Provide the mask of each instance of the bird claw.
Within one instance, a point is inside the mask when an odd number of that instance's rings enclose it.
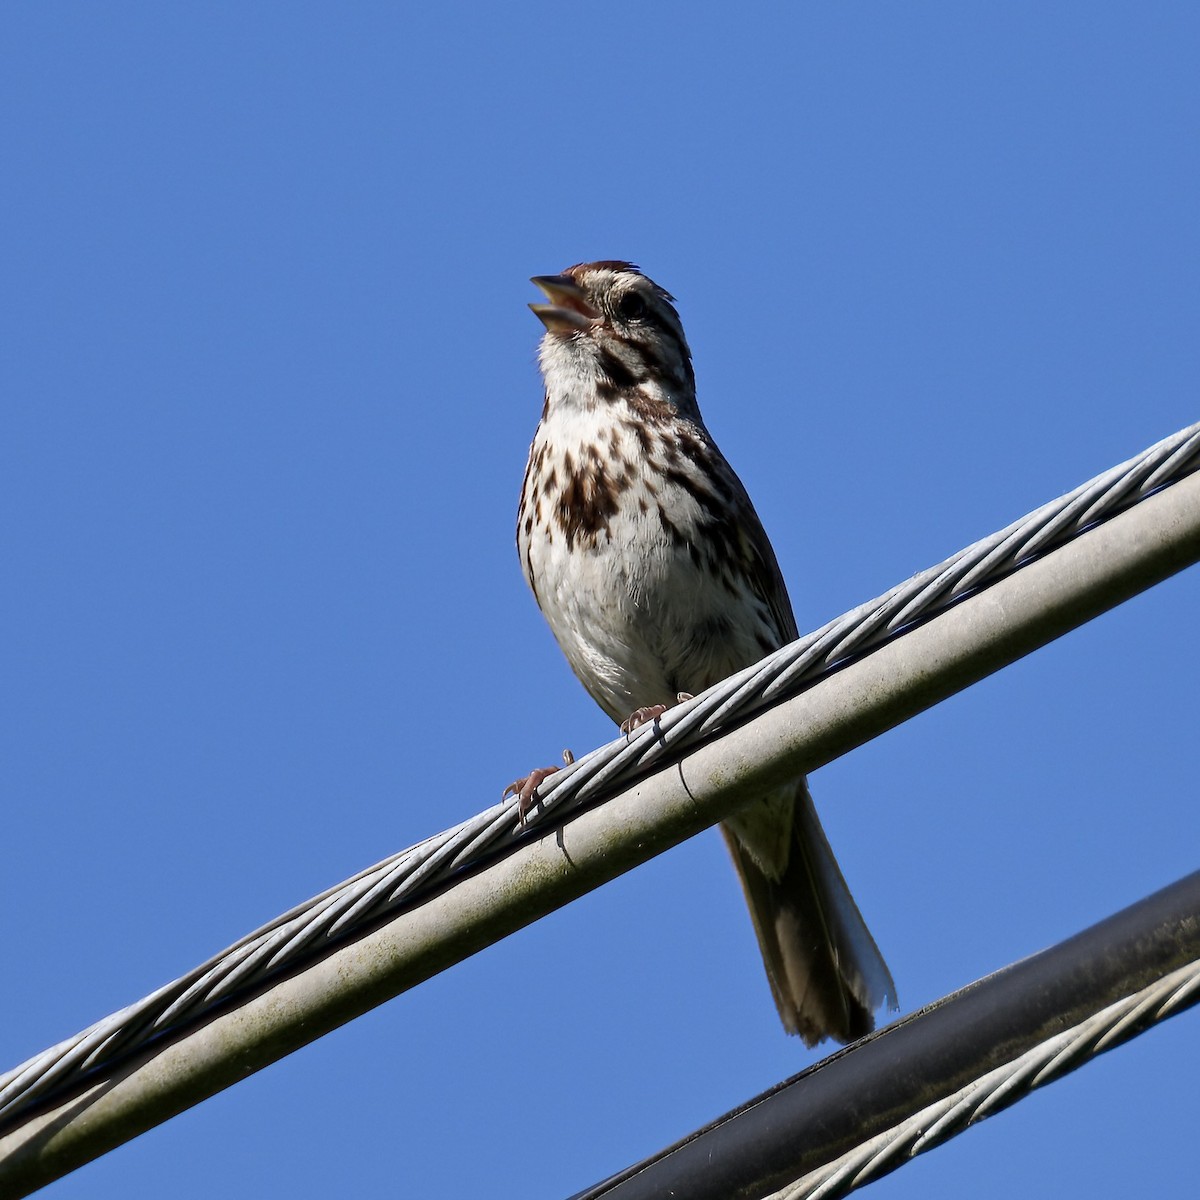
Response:
[[[518,779],[507,785],[502,794],[502,800],[511,795],[517,796],[519,824],[523,827],[526,823],[526,815],[534,803],[534,794],[539,785],[546,779],[560,770],[560,766],[553,765],[533,770],[528,776]],[[563,753],[564,765],[573,765],[575,755],[567,748]]]
[[[631,733],[642,725],[654,720],[664,714],[667,710],[668,706],[663,703],[650,706],[644,706],[637,709],[626,718],[620,725],[620,732],[627,735]]]
[[[621,733],[628,735],[645,723],[655,720],[661,716],[667,711],[669,706],[665,704],[656,704],[656,705],[640,707],[628,716],[619,728]],[[692,693],[678,692],[676,698],[676,704],[693,699]]]

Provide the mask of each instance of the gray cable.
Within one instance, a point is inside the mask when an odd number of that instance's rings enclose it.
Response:
[[[652,1155],[575,1194],[572,1200],[658,1200],[666,1195],[698,1200],[728,1200],[732,1196],[770,1200],[830,1200],[876,1179],[973,1124],[1026,1097],[1034,1089],[1090,1062],[1093,1057],[1200,1003],[1200,874],[1198,870],[1059,942],[962,987],[747,1100]]]
[[[529,815],[529,829],[556,825],[574,811],[761,710],[797,694],[817,680],[959,601],[1200,467],[1200,424],[1187,428],[1057,500],[777,652],[698,697],[667,712],[659,721],[602,747],[551,777],[539,788],[540,802]],[[275,919],[181,978],[0,1076],[0,1124],[7,1126],[51,1094],[75,1088],[91,1073],[157,1041],[170,1040],[224,1003],[330,951],[468,870],[510,849],[526,835],[511,803],[494,806],[460,825],[390,857]]]
[[[1200,989],[1200,962],[1193,962],[1170,973],[981,1076],[950,1095],[931,1104],[823,1166],[770,1195],[763,1200],[833,1200],[876,1180],[923,1152],[935,1148],[971,1126],[1025,1097],[1028,1093],[1076,1069],[1123,1040],[1195,1003]]]

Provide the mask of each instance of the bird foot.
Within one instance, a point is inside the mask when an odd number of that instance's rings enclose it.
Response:
[[[656,705],[640,707],[630,714],[620,726],[620,732],[627,735],[631,733],[645,723],[655,720],[666,712],[669,706],[665,704],[656,704]],[[681,703],[694,698],[692,694],[684,692],[678,692],[676,698],[676,703]]]
[[[532,770],[528,776],[518,779],[507,785],[502,794],[502,800],[511,795],[516,796],[518,801],[518,815],[521,826],[526,825],[526,815],[534,803],[534,796],[537,788],[543,781],[561,769],[557,764]],[[572,751],[565,749],[562,756],[565,765],[572,765],[575,761]]]

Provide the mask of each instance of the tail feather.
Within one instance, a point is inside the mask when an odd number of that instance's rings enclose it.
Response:
[[[847,886],[822,829],[806,785],[802,780],[794,797],[788,842],[782,853],[762,853],[745,834],[759,823],[736,818],[722,827],[747,900],[773,995],[785,1028],[811,1046],[829,1036],[845,1043],[867,1034],[875,1027],[874,1011],[883,1004],[896,1008],[896,986]],[[778,812],[777,804],[764,802]]]

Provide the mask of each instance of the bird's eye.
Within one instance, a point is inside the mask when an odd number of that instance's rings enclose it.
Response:
[[[617,315],[625,321],[636,320],[646,314],[646,303],[643,297],[635,291],[631,291],[622,296],[617,304]]]

